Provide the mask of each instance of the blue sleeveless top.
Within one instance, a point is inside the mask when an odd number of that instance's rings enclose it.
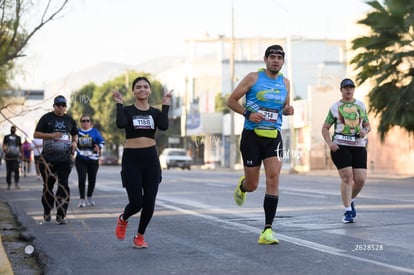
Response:
[[[287,98],[287,89],[283,80],[284,78],[282,73],[279,73],[276,79],[272,79],[268,77],[263,69],[259,69],[258,74],[258,78],[256,82],[246,94],[246,108],[251,112],[259,112],[264,115],[264,119],[259,123],[255,123],[245,118],[244,129],[251,130],[257,127],[262,128],[276,129],[281,130],[282,120],[282,110]]]

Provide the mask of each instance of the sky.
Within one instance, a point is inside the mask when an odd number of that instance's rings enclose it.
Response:
[[[346,39],[351,37],[354,32],[356,20],[362,18],[370,7],[362,0],[291,0],[287,1],[275,0],[211,0],[207,1],[189,0],[71,0],[60,16],[41,29],[30,41],[25,51],[26,56],[18,61],[23,71],[14,82],[23,89],[42,89],[45,84],[72,73],[103,62],[111,62],[135,65],[157,58],[185,55],[185,40],[222,35],[230,37],[232,28],[232,5],[234,13],[234,37],[285,37],[287,33],[308,38]]]

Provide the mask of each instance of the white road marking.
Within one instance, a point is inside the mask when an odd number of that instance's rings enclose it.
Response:
[[[414,270],[407,268],[373,260],[365,258],[358,256],[349,255],[346,250],[336,248],[331,246],[327,246],[319,243],[285,235],[283,234],[277,234],[277,238],[297,245],[305,247],[325,253],[342,257],[347,258],[358,261],[372,264],[390,269],[396,271],[405,272],[409,273],[414,274]],[[224,224],[228,226],[234,226],[243,230],[253,233],[258,233],[262,229],[237,222],[218,218],[218,217],[200,213],[199,211],[185,209],[171,205],[169,199],[162,199],[158,198],[157,204],[165,208],[169,209],[185,214],[194,216],[219,223]]]

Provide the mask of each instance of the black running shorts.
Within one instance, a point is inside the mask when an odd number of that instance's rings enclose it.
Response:
[[[335,152],[331,151],[331,158],[338,170],[347,167],[367,169],[367,152],[365,147],[347,146],[342,145],[338,145],[339,149]]]
[[[282,161],[283,155],[283,144],[280,132],[278,130],[278,134],[276,138],[272,138],[260,137],[255,134],[253,130],[248,130],[244,129],[241,136],[240,147],[241,154],[243,159],[244,166],[249,167],[253,167],[260,166],[262,161],[263,160],[270,157],[277,157]]]

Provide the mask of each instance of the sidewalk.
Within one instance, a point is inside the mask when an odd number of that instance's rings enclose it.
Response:
[[[2,238],[3,232],[6,221],[9,225],[8,219],[9,221],[10,217],[6,217],[11,213],[8,208],[4,202],[0,202],[0,225],[2,229],[2,231],[0,235],[0,274],[13,274],[13,271],[7,255],[4,247]]]
[[[7,201],[0,200],[0,275],[25,274],[25,275],[38,274],[42,274],[39,261],[38,261],[36,253],[26,254],[25,251],[26,246],[31,245],[31,237],[25,233],[26,229],[21,226],[14,213]],[[13,184],[11,189],[7,190],[6,184],[4,178],[4,171],[0,171],[0,192],[21,192],[27,185],[38,184],[40,189],[39,180],[36,176],[30,175],[25,178],[21,176],[20,185],[22,189],[16,190]]]

